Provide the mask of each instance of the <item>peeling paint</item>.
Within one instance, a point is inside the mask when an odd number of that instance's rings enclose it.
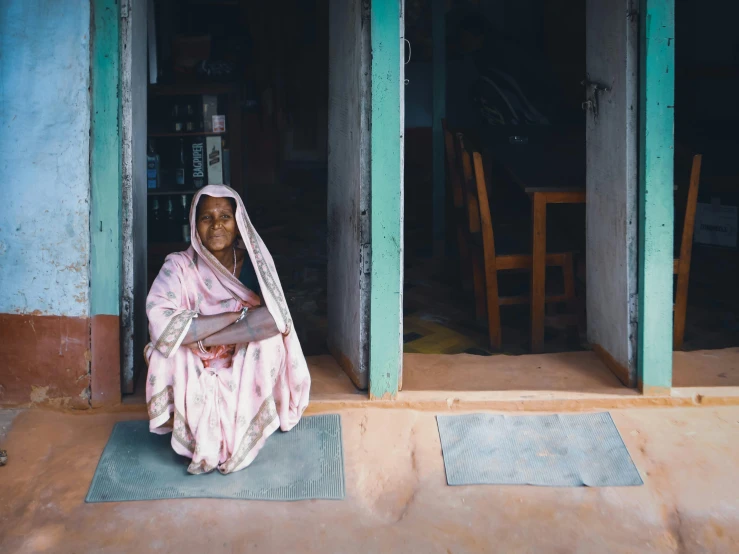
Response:
[[[48,400],[49,386],[32,386],[31,388],[32,390],[29,396],[31,403],[42,403]]]

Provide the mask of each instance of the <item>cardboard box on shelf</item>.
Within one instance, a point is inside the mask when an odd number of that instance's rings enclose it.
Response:
[[[210,136],[206,138],[207,166],[208,184],[223,184],[223,156],[220,136]]]
[[[204,186],[206,182],[206,171],[205,150],[206,146],[204,137],[196,137],[191,141],[191,146],[189,160],[189,167],[188,184],[196,188],[200,188]]]
[[[213,132],[225,133],[226,129],[226,120],[225,115],[212,115],[212,128]]]

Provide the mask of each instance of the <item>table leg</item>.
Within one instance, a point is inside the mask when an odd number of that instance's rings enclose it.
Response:
[[[530,313],[531,317],[531,349],[533,353],[540,352],[543,346],[544,336],[545,293],[546,255],[546,210],[547,204],[545,194],[534,192],[532,196],[532,257]]]

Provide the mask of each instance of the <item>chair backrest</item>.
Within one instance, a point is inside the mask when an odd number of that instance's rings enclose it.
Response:
[[[462,170],[462,175],[463,197],[466,205],[469,230],[470,233],[475,234],[480,233],[481,228],[480,221],[480,215],[478,197],[473,175],[472,165],[469,153],[466,148],[465,143],[465,138],[463,133],[457,133],[456,138],[457,154],[461,160]]]
[[[463,209],[465,204],[464,199],[461,181],[460,168],[457,158],[454,143],[454,139],[452,134],[449,130],[445,119],[442,119],[442,124],[444,137],[446,164],[446,170],[447,182],[451,189],[454,206],[457,210]]]
[[[495,244],[490,205],[488,197],[483,164],[483,159],[480,151],[473,151],[472,155],[474,171],[474,178],[479,207],[481,229],[486,260],[490,258],[490,263],[495,264]]]
[[[700,180],[700,174],[702,162],[702,154],[689,155],[679,154],[675,158],[675,180],[676,184],[675,201],[676,243],[679,237],[679,258],[689,260],[691,255]]]
[[[495,244],[490,207],[484,172],[482,153],[474,149],[468,150],[463,133],[458,133],[458,144],[463,163],[464,180],[466,185],[466,193],[470,214],[470,232],[481,233],[486,263],[493,270],[495,262]],[[474,221],[475,230],[471,229]]]

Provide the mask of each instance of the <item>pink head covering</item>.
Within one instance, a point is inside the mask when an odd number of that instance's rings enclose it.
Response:
[[[236,191],[225,185],[208,185],[198,191],[192,201],[190,214],[191,236],[191,244],[196,253],[208,264],[223,286],[236,297],[250,305],[255,306],[261,303],[259,297],[243,285],[240,280],[224,267],[202,243],[197,228],[196,216],[198,203],[203,195],[224,198],[233,198],[236,203],[236,221],[241,237],[236,246],[246,250],[254,266],[266,306],[273,317],[278,328],[284,336],[291,332],[292,321],[272,257],[250,221],[242,200]]]

